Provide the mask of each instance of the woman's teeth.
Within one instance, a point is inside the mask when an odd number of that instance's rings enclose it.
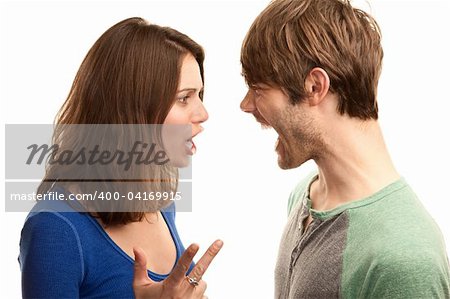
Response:
[[[195,154],[196,150],[196,148],[195,144],[192,140],[192,139],[185,141],[185,144],[188,150],[193,154]]]

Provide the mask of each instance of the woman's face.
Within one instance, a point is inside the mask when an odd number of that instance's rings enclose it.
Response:
[[[208,114],[200,97],[203,91],[203,84],[198,63],[192,55],[188,53],[183,60],[180,75],[179,85],[177,90],[175,102],[164,121],[164,125],[170,126],[164,126],[167,132],[173,132],[167,134],[164,142],[167,153],[171,161],[171,166],[183,167],[187,166],[189,162],[189,157],[196,153],[196,147],[193,138],[203,130],[202,123],[208,119]]]

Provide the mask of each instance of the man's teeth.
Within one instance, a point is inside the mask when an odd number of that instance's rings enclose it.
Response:
[[[191,149],[193,147],[193,143],[192,140],[187,140],[185,143],[186,147],[189,149]]]

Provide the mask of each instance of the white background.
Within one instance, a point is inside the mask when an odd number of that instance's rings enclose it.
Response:
[[[133,16],[140,16],[154,23],[170,26],[187,34],[202,45],[206,51],[205,105],[210,115],[205,131],[196,140],[198,151],[193,161],[193,213],[177,213],[178,228],[185,245],[194,242],[200,243],[202,252],[216,237],[225,240],[224,248],[204,278],[209,284],[207,293],[210,298],[273,298],[273,273],[279,240],[286,218],[287,198],[293,186],[314,167],[310,162],[296,170],[284,171],[278,169],[274,149],[276,134],[270,130],[261,130],[252,117],[241,112],[238,106],[246,91],[240,72],[239,54],[241,43],[252,21],[269,1],[133,2],[65,2],[2,2],[0,8],[0,91],[2,123],[50,123],[67,95],[76,72],[84,56],[95,41],[106,29],[121,20]],[[398,169],[412,186],[440,227],[448,244],[450,244],[449,196],[448,192],[450,160],[449,131],[450,127],[449,64],[450,1],[373,1],[369,5],[364,1],[356,1],[357,6],[372,12],[382,28],[385,57],[379,92],[380,120],[388,146]],[[2,240],[1,268],[3,280],[0,296],[6,298],[20,298],[20,272],[17,260],[20,232],[26,213],[5,213],[2,202],[0,217]],[[0,156],[4,157],[4,128],[2,124]],[[3,201],[4,186],[1,182],[0,193]],[[0,162],[4,169],[3,157]],[[4,170],[0,179],[4,180]]]

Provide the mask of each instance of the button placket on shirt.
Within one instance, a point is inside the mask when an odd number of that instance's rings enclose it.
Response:
[[[309,209],[307,205],[307,199],[308,195],[306,191],[302,197],[302,202],[303,208],[301,214],[300,219],[297,230],[298,241],[296,246],[293,249],[291,253],[291,257],[290,261],[288,282],[287,289],[288,293],[289,293],[291,282],[292,284],[292,275],[294,267],[309,238],[313,233],[316,227],[319,223],[318,219],[313,219],[306,231],[302,233],[303,229],[303,223],[306,218],[310,215]]]

